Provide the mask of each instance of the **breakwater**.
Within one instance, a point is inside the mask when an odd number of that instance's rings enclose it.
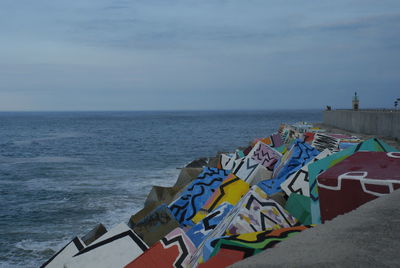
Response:
[[[400,110],[356,110],[358,111],[350,110],[330,110],[328,111],[324,111],[323,116],[324,125],[325,124],[355,132],[390,137],[400,139]]]
[[[357,137],[334,133],[329,133],[306,122],[282,126],[272,135],[255,139],[248,144],[228,152],[219,152],[216,156],[197,159],[184,166],[174,186],[168,187],[154,186],[145,203],[145,207],[126,222],[122,222],[108,231],[100,225],[83,237],[76,237],[46,263],[43,267],[146,267],[224,267],[272,248],[278,243],[310,229],[351,211],[380,196],[389,194],[400,187],[400,152],[378,139],[361,140]]]

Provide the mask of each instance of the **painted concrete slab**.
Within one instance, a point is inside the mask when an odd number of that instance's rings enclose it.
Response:
[[[189,229],[186,233],[188,237],[189,237],[197,248],[204,240],[220,222],[224,220],[225,217],[230,211],[233,207],[231,203],[224,202],[216,208],[211,212],[197,224]]]
[[[178,222],[183,226],[193,226],[194,224],[191,220],[196,214],[203,206],[206,202],[212,195],[215,190],[219,187],[223,180],[227,177],[228,174],[226,170],[205,167],[202,173],[198,177],[198,178],[188,185],[186,189],[182,193],[180,197],[169,205],[170,210],[175,217]]]
[[[339,216],[332,220],[305,231],[277,245],[273,248],[239,262],[230,266],[235,268],[244,267],[248,268],[259,267],[378,267],[398,267],[400,262],[399,250],[400,246],[400,198],[400,189],[391,194],[380,197],[361,206],[352,212]]]
[[[167,234],[179,226],[179,224],[176,220],[167,206],[168,205],[163,204],[152,211],[145,217],[140,221],[135,224],[132,229],[148,246],[151,246],[157,242]]]
[[[193,218],[192,220],[195,224],[199,222],[210,213],[220,205],[224,202],[226,202],[234,206],[248,191],[251,186],[231,173],[222,183]]]
[[[339,146],[340,140],[341,139],[333,137],[328,134],[318,133],[316,133],[312,142],[311,145],[312,146],[321,152],[326,149],[328,149],[331,151],[337,151],[339,150]]]
[[[229,171],[233,169],[235,165],[236,155],[234,154],[221,154],[220,157],[220,163],[221,169],[223,169]]]
[[[259,182],[257,185],[264,190],[267,194],[271,195],[281,191],[281,184],[290,176],[300,169],[320,153],[320,152],[303,141],[297,139],[289,152],[288,152],[281,158],[281,162],[278,166],[274,171],[272,179]]]
[[[285,205],[285,209],[289,212],[289,214],[293,216],[303,225],[308,225],[312,224],[311,211],[311,200],[309,197],[302,195],[294,193],[291,193]]]
[[[140,238],[137,234],[136,234],[125,224],[120,224],[87,247],[82,250],[64,265],[65,268],[79,268],[83,267],[88,268],[114,268],[123,267],[129,263],[149,248]]]
[[[272,171],[275,165],[279,160],[282,156],[282,154],[261,141],[259,141],[253,148],[250,152],[247,157],[249,157],[256,161],[262,165],[269,170]]]
[[[335,153],[327,157],[309,165],[309,179],[310,189],[311,207],[312,223],[317,224],[321,223],[320,211],[318,191],[317,184],[317,176],[321,173],[325,171],[329,168],[339,163],[348,157],[356,152],[361,151],[396,152],[397,150],[378,139],[374,138],[360,143],[356,146],[351,147]]]
[[[83,242],[79,237],[76,237],[72,240],[64,247],[54,255],[46,262],[40,267],[43,268],[56,268],[63,267],[66,261],[67,262],[68,261],[81,250],[85,248],[85,244]]]
[[[195,247],[185,233],[181,228],[176,228],[168,234],[153,246],[137,258],[124,267],[129,268],[137,268],[142,267],[151,268],[172,267],[179,268],[188,267],[188,263],[191,256],[195,250]]]
[[[251,187],[251,188],[248,192],[236,205],[223,219],[207,236],[201,243],[197,248],[190,260],[190,267],[196,267],[200,263],[207,260],[213,249],[209,246],[209,242],[217,238],[219,238],[225,235],[226,231],[233,219],[238,213],[246,200],[255,193],[266,195],[257,185]]]
[[[260,232],[256,232],[236,235],[217,239],[211,242],[214,249],[209,260],[204,263],[204,267],[225,267],[238,261],[238,255],[242,257],[239,260],[247,258],[272,248],[277,244],[296,235],[301,232],[311,227],[312,226],[295,226],[297,227],[283,228],[276,230],[273,229]],[[229,259],[229,255],[231,255]]]
[[[244,181],[250,184],[255,177],[257,173],[257,171],[261,168],[258,166],[261,166],[258,162],[254,160],[249,157],[245,157],[247,158],[243,159],[233,172],[234,176],[235,175]]]
[[[298,220],[288,214],[286,210],[276,202],[268,197],[266,194],[260,194],[255,191],[252,195],[248,196],[228,227],[226,231],[226,235],[234,235],[252,232],[262,231],[271,228],[276,229],[295,226]]]
[[[400,153],[390,152],[392,153],[380,152],[357,152],[341,162],[327,170],[318,176],[318,189],[320,204],[321,218],[322,222],[332,219],[341,214],[348,213],[361,205],[378,197],[392,192],[396,189],[400,188]]]
[[[310,192],[308,166],[313,163],[326,157],[332,153],[329,149],[326,149],[320,153],[300,169],[291,175],[281,184],[281,188],[289,197],[291,193],[294,193],[299,194],[310,197]]]

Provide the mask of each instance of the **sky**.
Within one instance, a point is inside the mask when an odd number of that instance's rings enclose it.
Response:
[[[335,108],[350,108],[352,96],[356,90],[360,99],[360,108],[392,108],[395,99],[400,97],[400,0],[316,0],[312,1],[284,0],[211,0],[82,0],[78,1],[56,0],[0,0],[0,111],[117,110],[231,110],[288,109],[324,109],[327,104]]]

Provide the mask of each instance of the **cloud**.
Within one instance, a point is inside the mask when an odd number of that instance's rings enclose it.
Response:
[[[5,98],[14,98],[15,107],[23,108],[26,101],[17,102],[18,96],[10,93],[23,93],[29,101],[29,107],[58,109],[129,109],[133,107],[144,109],[195,108],[200,109],[262,107],[276,108],[291,107],[318,107],[330,100],[335,108],[356,88],[360,88],[360,94],[366,97],[363,104],[383,106],[394,95],[400,79],[397,74],[400,70],[400,38],[398,34],[400,23],[399,2],[391,0],[374,1],[370,0],[306,1],[271,1],[251,0],[247,1],[143,0],[129,1],[101,0],[97,1],[85,0],[79,2],[42,0],[33,2],[26,0],[17,1],[5,0],[0,3],[0,63],[0,92],[6,92]]]

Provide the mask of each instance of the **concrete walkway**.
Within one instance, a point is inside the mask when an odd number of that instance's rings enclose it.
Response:
[[[400,190],[389,195],[381,197],[370,202],[347,214],[338,217],[327,223],[305,231],[279,244],[275,248],[269,249],[235,264],[230,267],[297,267],[400,267]]]

